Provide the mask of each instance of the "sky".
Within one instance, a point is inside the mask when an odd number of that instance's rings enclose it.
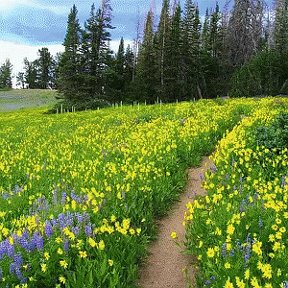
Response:
[[[53,55],[64,50],[62,44],[65,36],[67,25],[67,18],[73,4],[77,5],[79,19],[82,26],[89,16],[90,9],[93,1],[87,0],[4,0],[0,0],[0,64],[2,64],[8,57],[13,65],[13,74],[16,75],[19,71],[23,71],[23,60],[25,56],[30,61],[36,59],[38,50],[43,47],[47,47]],[[111,4],[113,9],[113,16],[112,25],[116,27],[112,33],[112,39],[111,46],[112,50],[117,51],[120,39],[123,36],[127,44],[132,42],[136,34],[136,27],[137,19],[140,18],[140,22],[143,23],[147,12],[152,5],[158,14],[161,12],[162,0],[111,0]],[[216,0],[199,0],[198,3],[202,14],[207,7],[215,6]],[[96,7],[100,5],[101,0],[94,0]],[[218,0],[220,7],[224,5],[225,0]]]

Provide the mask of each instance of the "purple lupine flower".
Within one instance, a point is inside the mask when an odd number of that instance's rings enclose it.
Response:
[[[36,231],[33,235],[33,238],[35,242],[37,250],[41,251],[42,250],[43,250],[44,245],[44,241],[42,236],[37,232]]]
[[[4,242],[3,240],[0,244],[0,259],[2,259],[6,254],[6,247]]]
[[[18,279],[21,280],[22,280],[23,276],[21,271],[20,268],[16,267],[15,269],[15,273]]]
[[[63,206],[66,202],[67,196],[67,193],[66,192],[62,192],[61,203]]]
[[[80,232],[80,228],[76,226],[73,226],[75,227],[71,227],[73,228],[71,229],[73,233],[77,236],[78,236]]]
[[[89,224],[85,226],[85,232],[86,236],[90,237],[92,234],[92,228],[90,222]]]
[[[36,248],[36,241],[35,237],[32,237],[28,242],[28,249],[26,249],[30,252],[34,251]]]
[[[76,218],[79,224],[81,224],[82,223],[84,219],[82,214],[80,213],[76,213]]]
[[[45,235],[49,238],[51,238],[53,234],[53,228],[50,221],[48,220],[46,220],[45,225]]]
[[[22,276],[21,281],[20,279],[20,284],[24,284],[27,283],[27,278]]]
[[[51,222],[52,226],[57,226],[57,219],[52,219]]]
[[[20,268],[22,266],[23,262],[24,262],[21,254],[19,253],[18,253],[14,255],[13,260],[16,265],[16,267]]]
[[[64,251],[67,251],[65,252],[69,251],[69,241],[67,240],[65,241],[64,242],[64,246],[63,244]]]
[[[16,268],[16,264],[13,262],[12,262],[9,267],[9,270],[10,274],[14,274]]]
[[[18,241],[19,244],[23,249],[28,250],[29,250],[29,247],[28,240],[25,236],[24,233]]]
[[[7,255],[12,258],[13,257],[15,253],[15,249],[14,245],[12,245],[7,241],[9,240],[4,241],[6,242]]]

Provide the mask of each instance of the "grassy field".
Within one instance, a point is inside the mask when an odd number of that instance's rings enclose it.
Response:
[[[7,287],[82,287],[84,282],[86,287],[135,287],[139,265],[145,253],[148,242],[155,237],[154,219],[168,213],[172,203],[177,199],[185,182],[185,171],[187,167],[199,164],[201,157],[210,154],[215,148],[217,142],[246,117],[260,113],[266,107],[279,106],[276,99],[240,99],[232,100],[201,101],[193,103],[131,107],[121,107],[75,113],[52,115],[43,114],[45,109],[28,110],[0,113],[0,219],[0,286]],[[203,232],[198,232],[207,247],[210,240],[205,239]],[[193,234],[193,226],[187,225],[187,235]],[[206,211],[199,215],[206,216]]]
[[[15,90],[4,91],[0,91],[0,112],[13,111],[27,108],[46,107],[50,107],[57,103],[57,101],[55,97],[57,92],[56,91],[35,89],[13,89]]]

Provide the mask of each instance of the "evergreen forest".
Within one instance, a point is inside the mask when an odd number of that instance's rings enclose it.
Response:
[[[161,101],[162,103],[207,98],[214,98],[222,96],[239,97],[288,94],[288,0],[275,0],[271,7],[263,0],[241,0],[229,1],[221,10],[219,4],[206,10],[205,15],[200,14],[197,2],[190,0],[185,0],[181,7],[180,1],[163,0],[161,14],[156,16],[152,8],[147,13],[144,23],[135,23],[135,37],[133,45],[126,45],[123,36],[120,41],[118,51],[112,51],[110,46],[112,30],[118,28],[113,26],[113,8],[110,0],[103,0],[98,8],[94,3],[83,26],[79,20],[76,4],[72,7],[68,16],[66,35],[63,43],[65,50],[54,58],[45,46],[38,52],[39,58],[32,62],[24,58],[24,71],[17,74],[17,83],[21,88],[56,89],[66,105],[76,105],[80,109],[110,105],[114,103],[130,103],[137,102],[150,104]],[[0,68],[0,89],[12,87],[11,75],[12,65],[8,59]]]

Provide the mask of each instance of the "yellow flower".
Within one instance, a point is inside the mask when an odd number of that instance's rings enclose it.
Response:
[[[108,261],[108,265],[111,266],[113,266],[114,262],[112,259],[109,259]]]
[[[227,269],[230,269],[231,268],[231,264],[227,262],[226,262],[224,266],[226,270]]]
[[[239,280],[241,279],[238,277],[234,278],[236,279],[236,284],[238,288],[245,288],[245,284],[243,280]]]
[[[263,265],[261,270],[263,274],[263,278],[271,279],[272,277],[272,268],[270,264],[265,264]]]
[[[247,268],[244,274],[245,281],[246,279],[247,281],[250,277],[250,270],[248,269]]]
[[[282,227],[278,230],[282,233],[285,233],[286,232],[286,228],[284,227]]]
[[[231,223],[229,226],[228,224],[227,231],[228,236],[229,235],[233,235],[235,230],[235,228]]]
[[[97,243],[96,244],[95,240],[90,237],[89,237],[88,241],[89,245],[93,248],[96,247]]]
[[[49,260],[50,256],[48,252],[44,252],[44,256],[45,260]]]
[[[61,260],[59,263],[61,267],[63,267],[65,270],[68,266],[68,264],[65,260]]]
[[[86,258],[87,256],[87,252],[85,251],[79,251],[79,254],[80,258]]]
[[[59,278],[59,282],[63,284],[67,283],[66,282],[66,281],[65,277],[61,276]]]
[[[228,279],[225,284],[224,288],[234,288],[234,286],[232,282],[230,282],[230,279]]]
[[[252,245],[252,251],[258,255],[261,256],[262,254],[262,249],[261,251],[262,243],[263,242],[257,241]]]
[[[42,263],[40,266],[41,266],[41,270],[44,274],[47,270],[47,265]]]
[[[207,256],[210,258],[213,258],[215,256],[215,252],[213,248],[208,248],[207,252]]]
[[[62,255],[63,254],[63,250],[60,248],[57,249],[57,254]]]
[[[100,240],[99,244],[98,242],[98,246],[99,250],[104,250],[105,248],[105,244],[103,240]]]
[[[253,288],[261,288],[261,286],[259,285],[256,277],[253,277],[251,280],[251,284]]]
[[[176,232],[172,232],[171,235],[170,235],[172,239],[176,239],[177,237],[177,233]]]

